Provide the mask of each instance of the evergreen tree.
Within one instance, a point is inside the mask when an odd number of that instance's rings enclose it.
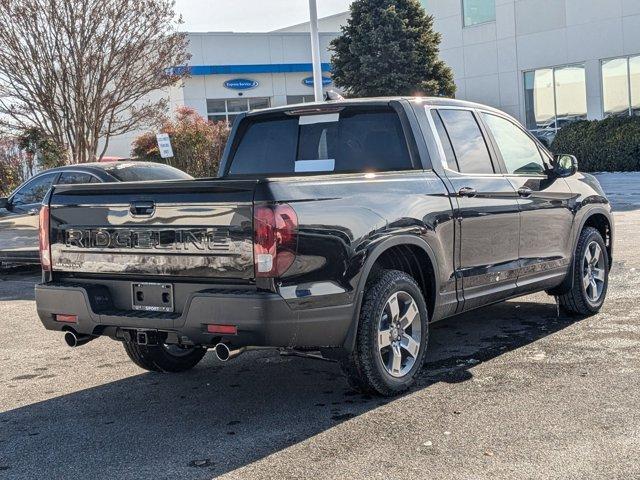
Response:
[[[342,26],[342,35],[332,41],[332,73],[336,85],[346,91],[348,95],[356,97],[406,95],[454,96],[456,90],[451,69],[438,57],[441,35],[433,30],[433,17],[427,14],[418,0],[356,0],[350,5],[351,16],[346,26]]]

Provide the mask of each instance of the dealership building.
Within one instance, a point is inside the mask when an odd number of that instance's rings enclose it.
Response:
[[[456,98],[484,103],[498,108],[516,117],[541,139],[550,140],[563,125],[581,119],[598,119],[611,115],[640,115],[640,0],[423,0],[428,13],[435,17],[434,28],[442,34],[441,57],[453,69],[457,90]],[[186,104],[212,120],[232,120],[238,113],[252,109],[313,101],[313,89],[309,24],[300,24],[269,33],[240,33],[218,32],[189,34],[191,76],[169,93],[171,108]],[[349,18],[346,12],[320,19],[320,38],[323,79],[326,88],[331,87],[329,44]],[[131,142],[139,132],[112,139],[108,155],[128,156]]]

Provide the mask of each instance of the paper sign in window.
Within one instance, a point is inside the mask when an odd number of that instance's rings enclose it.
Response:
[[[319,160],[299,160],[295,161],[295,172],[298,173],[321,172],[333,172],[335,169],[335,159],[321,159]]]

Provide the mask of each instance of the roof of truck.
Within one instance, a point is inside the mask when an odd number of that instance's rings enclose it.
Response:
[[[273,112],[325,109],[330,109],[337,106],[370,105],[384,105],[390,102],[404,100],[416,104],[439,106],[446,106],[470,108],[478,108],[490,111],[500,111],[492,107],[477,103],[449,98],[441,97],[398,96],[385,97],[350,98],[342,100],[333,100],[321,102],[312,102],[299,104],[295,104],[251,111],[249,115]]]

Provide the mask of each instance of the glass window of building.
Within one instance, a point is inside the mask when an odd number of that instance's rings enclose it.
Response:
[[[296,104],[308,103],[316,101],[313,95],[288,95],[287,98],[287,105]]]
[[[640,56],[633,56],[606,60],[602,62],[602,80],[603,108],[605,116],[617,116],[640,115]]]
[[[207,109],[208,119],[213,122],[225,121],[231,124],[238,114],[252,110],[261,109],[270,107],[270,98],[266,97],[258,97],[254,98],[215,99],[207,99]]]
[[[558,128],[562,128],[564,125],[587,118],[587,99],[585,69],[584,66],[566,66],[554,70],[555,82],[556,114],[556,123]]]
[[[495,21],[496,17],[495,0],[462,0],[464,26],[467,27],[484,23]]]
[[[546,145],[550,144],[559,129],[570,123],[587,118],[587,103],[585,65],[571,65],[561,67],[536,70],[524,73],[525,111],[527,128]]]

